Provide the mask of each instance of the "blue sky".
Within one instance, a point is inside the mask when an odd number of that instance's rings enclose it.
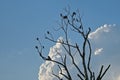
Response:
[[[60,19],[59,15],[63,10],[63,9],[69,5],[70,6],[72,11],[79,9],[81,13],[83,16],[83,22],[86,27],[90,27],[94,30],[98,27],[105,24],[115,24],[119,26],[120,26],[120,1],[118,0],[98,0],[100,1],[93,0],[89,1],[85,0],[0,0],[0,80],[38,80],[38,73],[40,64],[43,62],[39,57],[34,47],[37,43],[35,39],[37,37],[43,38],[44,32],[48,30],[52,31],[53,28],[57,26],[56,22]],[[46,50],[49,51],[49,48]],[[48,46],[50,46],[49,43]]]

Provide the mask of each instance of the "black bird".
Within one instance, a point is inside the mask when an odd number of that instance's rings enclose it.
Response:
[[[61,12],[60,16],[63,17],[62,13]]]
[[[64,19],[67,19],[69,17],[65,15],[64,17],[61,12],[60,16]]]
[[[74,12],[72,13],[72,17],[77,14]]]
[[[41,47],[44,48],[44,46]]]
[[[36,49],[38,49],[38,46],[35,46]]]
[[[49,30],[48,32],[47,30],[47,34],[50,34]]]
[[[63,19],[68,19],[68,16],[63,16]]]
[[[76,15],[76,12],[73,12],[73,15]]]
[[[39,40],[38,36],[36,39],[37,40]]]

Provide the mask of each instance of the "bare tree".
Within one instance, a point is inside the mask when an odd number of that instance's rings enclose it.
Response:
[[[80,80],[102,80],[102,79],[110,67],[110,65],[108,65],[108,67],[104,69],[104,65],[101,65],[100,71],[99,71],[97,76],[94,71],[91,68],[91,63],[92,51],[91,44],[88,38],[89,34],[90,34],[91,30],[89,27],[88,30],[85,31],[81,20],[81,16],[79,12],[78,11],[74,12],[71,13],[69,10],[64,10],[68,13],[66,14],[62,14],[62,13],[60,14],[61,20],[61,24],[58,26],[60,26],[59,30],[62,30],[64,33],[65,39],[61,41],[54,40],[53,35],[48,31],[47,30],[47,35],[45,36],[45,40],[46,39],[52,42],[56,43],[60,43],[63,47],[65,50],[67,54],[71,59],[71,61],[74,66],[74,68],[79,72],[77,73],[76,71],[76,74],[79,79]],[[54,60],[49,56],[45,57],[42,52],[44,48],[40,42],[39,38],[37,38],[37,40],[40,44],[40,49],[37,45],[36,48],[41,58],[44,60],[53,62],[57,64],[60,71],[60,74],[66,78],[66,80],[75,80],[72,77],[67,65],[66,56],[67,58],[66,54],[63,58],[61,55],[61,58],[62,62]],[[83,40],[83,44],[82,42],[83,45],[79,46],[81,45],[77,42],[75,44],[71,44],[68,39],[69,39],[69,30],[70,30],[74,33],[75,33],[79,34],[80,38],[84,39]],[[72,49],[76,50],[76,54],[80,54],[79,55],[80,60],[82,60],[81,66],[82,64],[82,70],[81,68],[75,61],[75,57],[73,55]],[[57,80],[63,80],[60,76],[55,74],[53,70],[52,74],[56,77],[59,79]],[[63,67],[66,73],[63,73],[62,69]],[[88,51],[86,51],[86,48],[88,48]],[[49,36],[49,37],[47,36],[48,34]],[[83,46],[82,47],[82,48],[79,47]]]

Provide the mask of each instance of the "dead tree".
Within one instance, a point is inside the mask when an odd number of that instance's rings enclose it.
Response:
[[[80,13],[76,11],[76,12],[69,13],[71,12],[69,11],[65,11],[68,13],[65,15],[61,13],[60,15],[61,19],[61,22],[59,30],[62,30],[64,33],[65,39],[61,41],[54,40],[52,34],[48,31],[47,30],[47,35],[51,35],[49,36],[51,37],[45,36],[45,40],[46,39],[52,42],[57,43],[61,43],[61,44],[65,50],[67,54],[71,59],[71,61],[74,66],[74,68],[79,72],[77,73],[76,74],[79,79],[80,80],[102,80],[102,79],[110,67],[110,65],[108,65],[108,67],[104,69],[103,70],[104,66],[102,65],[98,74],[97,76],[94,71],[91,68],[91,64],[92,50],[90,42],[88,38],[89,35],[91,31],[91,30],[89,27],[87,31],[85,31],[82,23]],[[41,45],[39,38],[37,38],[37,40],[40,44],[40,49],[37,45],[36,48],[41,58],[44,60],[53,62],[57,64],[59,68],[60,72],[60,74],[66,78],[66,80],[75,80],[71,77],[71,73],[69,72],[66,60],[66,55],[63,57],[61,57],[62,62],[57,61],[52,59],[51,57],[50,59],[50,56],[45,57],[43,54],[42,50],[44,49],[44,46]],[[68,34],[69,30],[71,30],[71,31],[80,35],[80,38],[83,38],[82,48],[80,48],[80,46],[77,41],[75,44],[71,44],[68,39],[69,39]],[[72,49],[76,50],[79,55],[79,57],[80,57],[82,61],[81,66],[82,64],[82,70],[81,68],[77,63],[76,65],[75,58],[73,55],[72,51],[71,51]],[[52,74],[58,78],[58,80],[64,80],[62,79],[61,79],[59,75],[54,74],[54,70]],[[64,69],[66,73],[66,74],[62,72],[62,68],[64,68]],[[88,49],[88,51],[86,51],[86,46]],[[89,56],[87,57],[86,58],[86,53]]]

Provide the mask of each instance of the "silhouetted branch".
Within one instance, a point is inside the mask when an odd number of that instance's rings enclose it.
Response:
[[[110,64],[105,70],[101,76],[100,77],[101,80],[105,74],[110,67]]]
[[[44,49],[44,46],[42,46],[39,40],[39,38],[37,38],[37,42],[38,41],[40,45],[40,50],[37,45],[36,48],[40,56],[43,60],[50,61],[57,64],[60,72],[59,74],[60,74],[68,80],[73,80],[70,72],[68,68],[66,59],[69,55],[69,57],[71,60],[71,62],[74,67],[77,71],[76,73],[77,77],[81,80],[102,80],[102,79],[110,67],[110,64],[103,72],[103,64],[101,67],[97,77],[96,78],[95,72],[91,69],[91,65],[92,51],[91,44],[88,38],[89,35],[91,31],[91,30],[89,27],[87,31],[85,31],[83,26],[80,13],[74,12],[71,14],[69,9],[68,11],[67,9],[65,10],[67,14],[65,14],[65,15],[61,13],[60,15],[61,19],[61,21],[60,28],[57,30],[62,30],[64,34],[65,40],[57,40],[59,41],[54,40],[54,36],[48,31],[47,30],[47,35],[45,35],[45,39],[46,39],[52,42],[56,43],[60,43],[64,49],[66,53],[63,57],[56,49],[56,53],[58,53],[60,55],[61,59],[62,62],[54,60],[49,56],[46,57],[44,56],[43,55],[42,49]],[[69,39],[69,30],[71,30],[73,32],[80,34],[80,38],[84,39],[83,40],[82,48],[80,48],[80,46],[77,41],[75,44],[70,44]],[[82,60],[81,62],[82,68],[75,62],[75,58],[73,54],[75,53],[72,52],[73,48],[76,52],[75,54],[78,54],[80,58],[79,61]],[[59,80],[63,80],[62,79],[59,75],[57,75],[53,72],[52,72],[54,76],[58,78]],[[64,73],[62,69],[64,69],[65,73]],[[88,48],[88,50],[85,49]]]
[[[52,75],[53,75],[60,80],[62,79],[58,76],[60,75],[56,75],[52,70]]]

